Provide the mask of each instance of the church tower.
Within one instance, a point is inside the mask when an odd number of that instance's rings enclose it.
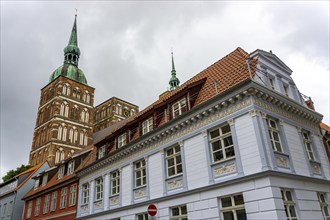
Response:
[[[171,77],[169,83],[170,86],[170,90],[174,90],[175,89],[179,86],[180,82],[179,80],[176,76],[176,72],[175,68],[173,55],[173,51],[171,52],[172,58],[172,66]]]
[[[29,160],[29,165],[35,165],[45,160],[49,162],[50,166],[53,166],[85,147],[92,143],[93,125],[93,114],[94,88],[88,85],[84,74],[82,70],[78,68],[78,63],[80,55],[80,51],[77,40],[77,16],[76,14],[68,45],[64,49],[64,64],[55,70],[51,75],[49,79],[49,83],[41,89],[41,94],[36,123]]]

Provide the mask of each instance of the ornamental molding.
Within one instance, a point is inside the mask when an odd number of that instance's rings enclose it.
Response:
[[[249,91],[245,90],[226,99],[227,100],[214,101],[212,106],[193,113],[189,116],[159,132],[154,135],[144,139],[130,146],[128,145],[116,154],[104,158],[88,167],[77,172],[77,176],[81,177],[90,173],[98,169],[98,173],[105,172],[109,169],[109,165],[112,167],[117,167],[124,161],[129,161],[159,147],[164,145],[198,129],[211,123],[234,113],[240,110],[252,105],[252,100],[247,95]]]

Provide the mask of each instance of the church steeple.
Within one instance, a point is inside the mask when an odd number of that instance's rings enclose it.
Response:
[[[78,66],[78,62],[80,54],[80,50],[78,46],[77,37],[77,27],[76,22],[77,18],[77,14],[76,13],[74,23],[70,37],[68,44],[64,49],[64,63],[69,64],[74,64],[72,65]]]
[[[180,82],[179,80],[176,76],[176,72],[175,68],[173,55],[173,51],[171,52],[172,58],[172,66],[171,77],[169,83],[170,86],[170,90],[174,90],[175,89],[179,86]]]

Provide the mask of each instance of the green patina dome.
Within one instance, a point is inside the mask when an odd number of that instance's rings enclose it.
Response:
[[[71,64],[66,64],[65,62],[65,64],[56,69],[51,75],[49,79],[49,82],[51,82],[61,75],[84,84],[87,84],[87,81],[83,72],[83,71],[76,66]]]
[[[78,62],[80,54],[80,50],[78,46],[77,37],[77,30],[76,19],[77,15],[76,15],[68,44],[64,49],[64,64],[55,70],[51,75],[49,79],[49,82],[51,82],[60,76],[64,76],[76,81],[87,85],[87,81],[85,76],[82,70],[78,68]]]

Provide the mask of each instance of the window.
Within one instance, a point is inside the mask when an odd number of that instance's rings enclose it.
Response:
[[[103,158],[105,155],[105,145],[101,146],[98,150],[98,159]]]
[[[141,214],[137,214],[136,217],[137,220],[148,220],[149,218],[148,219],[148,214],[146,213],[139,213]]]
[[[289,89],[288,85],[284,84],[283,85],[284,94],[288,97],[289,97]]]
[[[60,160],[60,152],[57,148],[55,155],[55,163],[58,163]]]
[[[76,204],[76,191],[77,185],[72,185],[71,187],[70,185],[70,189],[69,202],[69,206],[72,206]]]
[[[119,170],[117,170],[111,173],[111,195],[116,195],[120,193],[120,174]]]
[[[181,99],[181,100],[177,102],[172,105],[173,117],[174,118],[175,118],[180,115],[186,111],[187,111],[186,104],[186,99],[185,98]]]
[[[302,132],[303,140],[305,147],[309,160],[315,161],[314,153],[313,152],[312,148],[311,141],[307,132],[305,131]]]
[[[39,198],[41,197],[37,198],[36,203],[34,215],[37,216],[39,215],[40,211],[41,198]]]
[[[88,204],[89,200],[89,184],[87,183],[83,185],[82,186],[82,205]]]
[[[298,219],[296,213],[295,208],[295,204],[291,191],[287,189],[282,189],[281,191],[283,203],[284,203],[284,208],[286,213],[287,219],[288,220],[296,220]]]
[[[62,167],[61,165],[58,171],[58,179],[60,179],[64,176],[65,166],[66,165],[62,165]]]
[[[2,213],[2,217],[5,217],[6,210],[7,208],[7,204],[6,202],[3,206]]]
[[[329,220],[330,218],[330,217],[327,200],[326,199],[326,193],[318,192],[317,194],[321,209],[324,219],[325,220]]]
[[[272,147],[274,151],[278,152],[282,152],[283,154],[283,151],[280,139],[280,134],[277,123],[275,120],[271,119],[267,118],[269,119],[266,119],[267,124]]]
[[[173,207],[171,209],[171,220],[186,220],[188,219],[187,214],[187,209],[186,205],[181,205],[183,206]]]
[[[57,191],[54,191],[52,194],[51,204],[50,211],[55,211],[56,207],[57,195]]]
[[[227,123],[226,125],[220,127],[212,130],[209,132],[210,144],[212,156],[212,162],[216,162],[232,158],[235,156],[234,146],[233,144],[231,132],[230,127]]]
[[[142,123],[142,134],[145,134],[153,130],[153,119],[152,117],[146,120]]]
[[[7,216],[11,216],[13,209],[13,201],[11,201],[8,205],[7,212]]]
[[[68,175],[73,173],[74,172],[74,168],[75,162],[74,160],[72,161],[70,161],[68,165],[67,175],[68,173]]]
[[[118,148],[122,147],[122,146],[126,145],[126,133],[123,134],[118,137]]]
[[[45,197],[43,210],[43,214],[48,213],[49,210],[49,206],[50,194],[47,194]]]
[[[172,147],[167,149],[166,150],[166,158],[167,176],[170,177],[183,173],[182,172],[182,165],[181,154],[180,150],[181,150],[179,145],[176,145]]]
[[[95,197],[95,201],[102,200],[103,196],[103,178],[101,177],[95,180],[95,193],[96,191]]]
[[[44,174],[42,180],[42,186],[45,186],[47,184],[48,178],[48,174]]]
[[[67,187],[63,187],[65,188],[62,188],[61,192],[60,203],[60,209],[62,209],[66,207],[67,197],[67,192],[68,188]]]
[[[220,198],[221,204],[221,208],[222,218],[226,220],[245,220],[247,219],[245,209],[243,196],[242,194],[238,194],[238,195],[227,196],[222,198]]]
[[[141,160],[137,162],[136,162],[134,167],[135,177],[135,187],[141,187],[146,185],[146,164],[145,160]]]
[[[35,188],[35,190],[38,189],[40,180],[39,179],[39,178],[35,180],[34,190]]]
[[[27,213],[26,217],[27,215],[27,218],[29,218],[31,217],[32,207],[32,203],[33,201],[32,200],[28,202]]]
[[[270,86],[274,91],[275,89],[275,87],[274,78],[269,78],[269,82]]]

